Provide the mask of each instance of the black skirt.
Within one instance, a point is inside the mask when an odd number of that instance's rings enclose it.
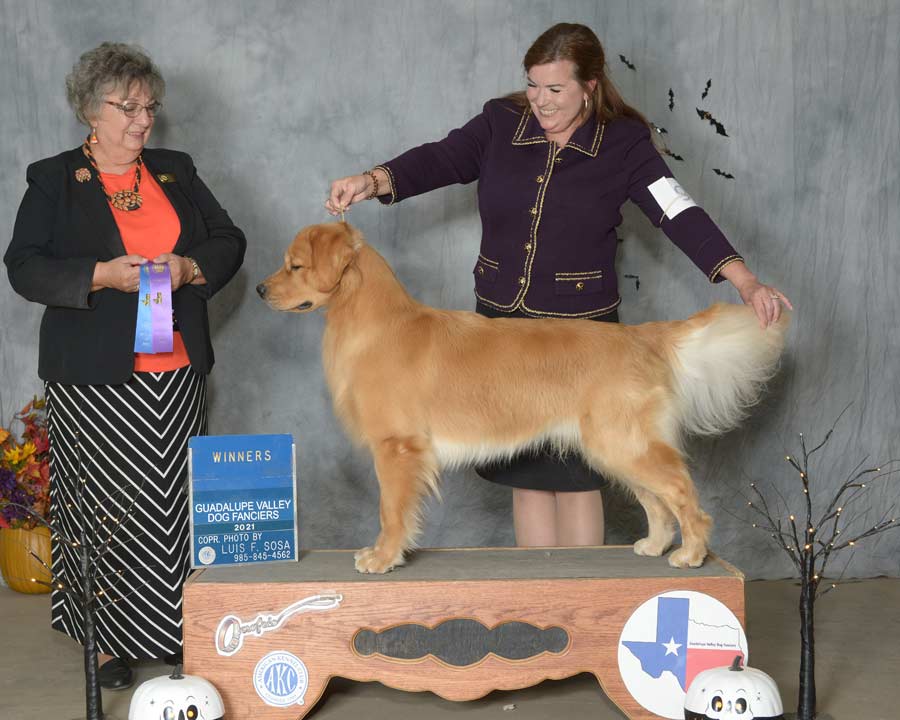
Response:
[[[187,439],[206,433],[206,377],[187,367],[172,371],[136,373],[123,385],[68,385],[46,382],[50,433],[51,501],[56,519],[66,536],[78,538],[86,521],[100,508],[101,516],[122,521],[107,552],[100,554],[94,593],[101,591],[96,615],[97,647],[100,652],[121,658],[140,659],[160,658],[180,651],[182,644],[182,585],[189,570],[189,548],[187,482]],[[80,607],[68,593],[55,589],[51,597],[51,627],[83,643],[84,621]],[[82,577],[76,550],[55,540],[51,545],[53,573],[68,587],[80,591]],[[84,515],[79,510],[76,477],[86,477]],[[86,467],[79,471],[79,445]]]
[[[476,471],[481,477],[495,483],[515,488],[559,492],[573,492],[597,490],[607,486],[608,480],[585,463],[578,452],[569,452],[562,455],[549,448],[536,448],[524,452],[508,460],[477,466]],[[518,311],[513,313],[501,313],[479,302],[476,307],[477,313],[490,318],[533,318]],[[590,319],[602,322],[618,322],[618,314],[615,310],[610,313]]]

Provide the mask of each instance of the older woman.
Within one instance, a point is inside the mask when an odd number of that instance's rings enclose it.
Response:
[[[105,43],[81,56],[66,81],[69,104],[90,133],[82,146],[31,164],[12,239],[4,258],[12,287],[26,299],[46,306],[40,330],[39,375],[45,380],[50,420],[52,504],[65,535],[76,538],[89,516],[78,513],[76,479],[86,476],[85,497],[89,509],[119,520],[134,497],[136,501],[96,571],[105,606],[97,615],[97,647],[101,655],[100,684],[110,689],[124,689],[133,683],[128,659],[164,658],[181,650],[181,588],[189,567],[186,483],[186,446],[188,437],[206,432],[206,377],[214,362],[207,316],[207,301],[234,276],[243,261],[246,239],[197,174],[190,156],[178,151],[146,148],[166,87],[158,69],[141,49],[123,44]],[[148,262],[169,267],[173,324],[170,347],[160,352],[135,344],[141,268]],[[52,626],[79,641],[84,637],[83,617],[67,592],[57,589],[52,596]],[[81,572],[72,547],[53,544],[53,573],[67,589],[81,587]]]
[[[616,322],[619,302],[615,264],[620,207],[630,198],[694,263],[711,282],[731,281],[745,303],[753,306],[762,325],[776,321],[787,298],[777,289],[760,283],[712,220],[682,189],[654,147],[648,122],[638,111],[626,104],[607,75],[604,50],[596,35],[584,25],[561,23],[542,33],[524,56],[526,90],[485,103],[483,112],[439,142],[427,143],[361,174],[334,180],[325,207],[334,215],[354,203],[377,197],[386,205],[451,184],[478,181],[478,204],[483,230],[480,251],[474,268],[476,311],[489,317],[578,318]],[[605,481],[577,459],[547,451],[478,471],[488,479],[512,487],[515,532],[518,545],[600,545],[605,534],[601,489]]]

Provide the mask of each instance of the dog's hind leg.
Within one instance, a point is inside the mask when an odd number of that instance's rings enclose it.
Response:
[[[682,547],[672,553],[669,557],[669,564],[675,567],[699,567],[706,557],[711,518],[701,510],[695,487],[680,452],[662,441],[652,441],[644,453],[625,462],[618,472],[635,487],[655,495],[676,518],[681,529]]]
[[[598,467],[619,478],[635,492],[647,512],[649,529],[648,537],[634,547],[638,554],[660,554],[664,551],[648,552],[671,543],[671,524],[664,514],[674,515],[681,529],[683,546],[669,556],[669,564],[676,567],[699,567],[706,557],[711,518],[701,510],[695,488],[681,454],[677,449],[659,439],[643,444],[641,452],[631,453],[627,450],[634,445],[625,437],[612,437],[609,432],[605,433],[601,444],[599,436],[583,432],[582,442],[588,455]]]
[[[674,540],[676,519],[663,502],[650,492],[637,486],[631,486],[632,490],[646,513],[648,524],[648,532],[646,537],[635,542],[634,547],[634,552],[639,555],[650,556],[660,556],[670,548]]]
[[[374,545],[360,550],[355,554],[355,565],[357,570],[364,573],[384,573],[403,563],[405,552],[411,548],[420,529],[420,510],[423,497],[429,490],[436,490],[437,465],[428,439],[415,437],[393,437],[380,441],[372,449],[380,491],[380,533]]]

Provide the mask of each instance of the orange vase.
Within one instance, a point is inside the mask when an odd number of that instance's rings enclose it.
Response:
[[[50,583],[50,573],[28,551],[34,552],[46,565],[51,565],[50,532],[48,528],[40,526],[32,530],[22,529],[0,529],[0,571],[4,580],[10,588],[21,593],[38,594],[50,592],[50,588],[37,582],[33,582],[32,578]]]

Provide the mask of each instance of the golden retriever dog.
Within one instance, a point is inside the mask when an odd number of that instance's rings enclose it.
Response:
[[[711,519],[701,508],[680,447],[683,433],[718,434],[734,427],[759,398],[766,382],[776,371],[789,318],[785,311],[779,322],[763,330],[751,307],[719,303],[683,321],[651,322],[635,326],[570,319],[488,319],[473,312],[438,310],[417,302],[406,291],[382,256],[351,225],[340,222],[309,226],[298,233],[285,254],[282,267],[256,287],[260,296],[275,310],[303,313],[326,307],[323,363],[336,414],[354,440],[372,452],[380,490],[380,533],[374,544],[355,553],[358,571],[382,574],[403,563],[419,532],[421,503],[427,491],[437,493],[439,469],[509,458],[523,450],[546,443],[562,450],[576,449],[594,468],[630,488],[648,515],[648,535],[633,545],[638,555],[660,556],[673,544],[677,520],[683,544],[668,557],[675,567],[700,567],[706,555]]]

